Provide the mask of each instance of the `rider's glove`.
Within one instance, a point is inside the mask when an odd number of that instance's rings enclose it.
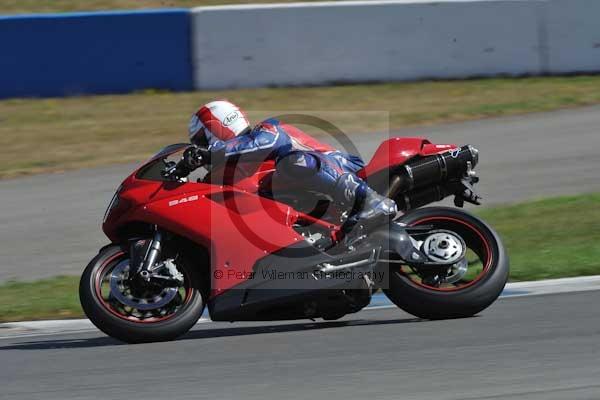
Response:
[[[165,168],[161,171],[161,175],[165,178],[170,179],[181,179],[187,177],[191,171],[183,162],[177,163],[171,161],[166,163]]]
[[[183,160],[185,164],[190,170],[194,170],[202,166],[202,165],[209,164],[211,160],[211,155],[209,150],[193,145],[186,149],[183,155]]]

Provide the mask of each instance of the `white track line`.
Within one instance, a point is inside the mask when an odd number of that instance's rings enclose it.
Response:
[[[65,320],[28,321],[7,323],[0,324],[0,340],[8,338],[40,336],[48,335],[71,334],[90,332],[98,329],[87,319],[68,319]],[[209,318],[202,317],[197,323],[203,323],[212,322]]]
[[[556,279],[528,282],[508,283],[501,297],[502,298],[509,298],[551,294],[582,292],[587,291],[600,290],[600,276],[594,276]],[[97,330],[89,320],[85,319],[73,319],[67,320],[29,321],[5,323],[0,324],[0,339],[49,335],[66,334],[88,332]],[[383,309],[394,308],[395,306],[391,304],[382,304],[367,307],[366,310],[379,310]],[[203,317],[197,323],[204,323],[211,322],[209,318]]]

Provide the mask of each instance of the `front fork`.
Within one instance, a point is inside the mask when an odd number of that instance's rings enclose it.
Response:
[[[132,265],[134,272],[132,276],[138,277],[147,282],[150,280],[153,267],[161,257],[163,234],[159,229],[155,229],[153,237],[147,243],[147,240],[134,239],[130,245]]]
[[[162,233],[157,229],[149,246],[146,253],[143,261],[141,267],[140,273],[143,274],[145,273],[148,274],[151,268],[156,262],[159,259],[161,252]]]
[[[132,265],[134,273],[131,277],[143,285],[153,283],[151,284],[167,287],[180,287],[183,283],[184,277],[178,270],[175,262],[175,258],[169,258],[161,261],[161,255],[164,255],[164,246],[165,234],[156,228],[152,239],[141,240],[136,240],[132,243],[131,250],[131,255]]]

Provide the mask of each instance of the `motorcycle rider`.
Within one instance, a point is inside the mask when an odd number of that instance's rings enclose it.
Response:
[[[272,159],[276,160],[276,173],[285,179],[297,182],[308,190],[315,191],[330,197],[334,203],[350,210],[349,220],[355,223],[366,222],[382,217],[393,218],[398,211],[394,201],[379,194],[368,186],[366,182],[355,174],[364,166],[364,162],[357,156],[341,152],[330,146],[319,142],[297,128],[274,119],[267,119],[252,128],[245,114],[235,104],[222,100],[206,103],[192,116],[189,125],[189,135],[192,146],[185,151],[183,159],[190,171],[206,163],[211,164],[213,168],[230,158],[240,156],[249,157],[257,161]]]

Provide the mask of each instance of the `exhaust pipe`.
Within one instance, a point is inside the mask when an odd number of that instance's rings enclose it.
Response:
[[[439,201],[450,195],[454,194],[453,189],[446,184],[452,181],[459,181],[470,173],[470,168],[474,168],[478,164],[479,158],[479,151],[471,145],[467,145],[441,154],[424,157],[408,163],[401,167],[390,183],[387,195],[395,200],[399,208],[405,211],[425,205],[435,201]]]
[[[398,188],[401,192],[405,192],[442,183],[451,180],[462,178],[467,173],[469,162],[473,168],[478,164],[479,158],[479,151],[469,144],[460,148],[439,154],[422,158],[404,165],[399,174],[401,181]]]

